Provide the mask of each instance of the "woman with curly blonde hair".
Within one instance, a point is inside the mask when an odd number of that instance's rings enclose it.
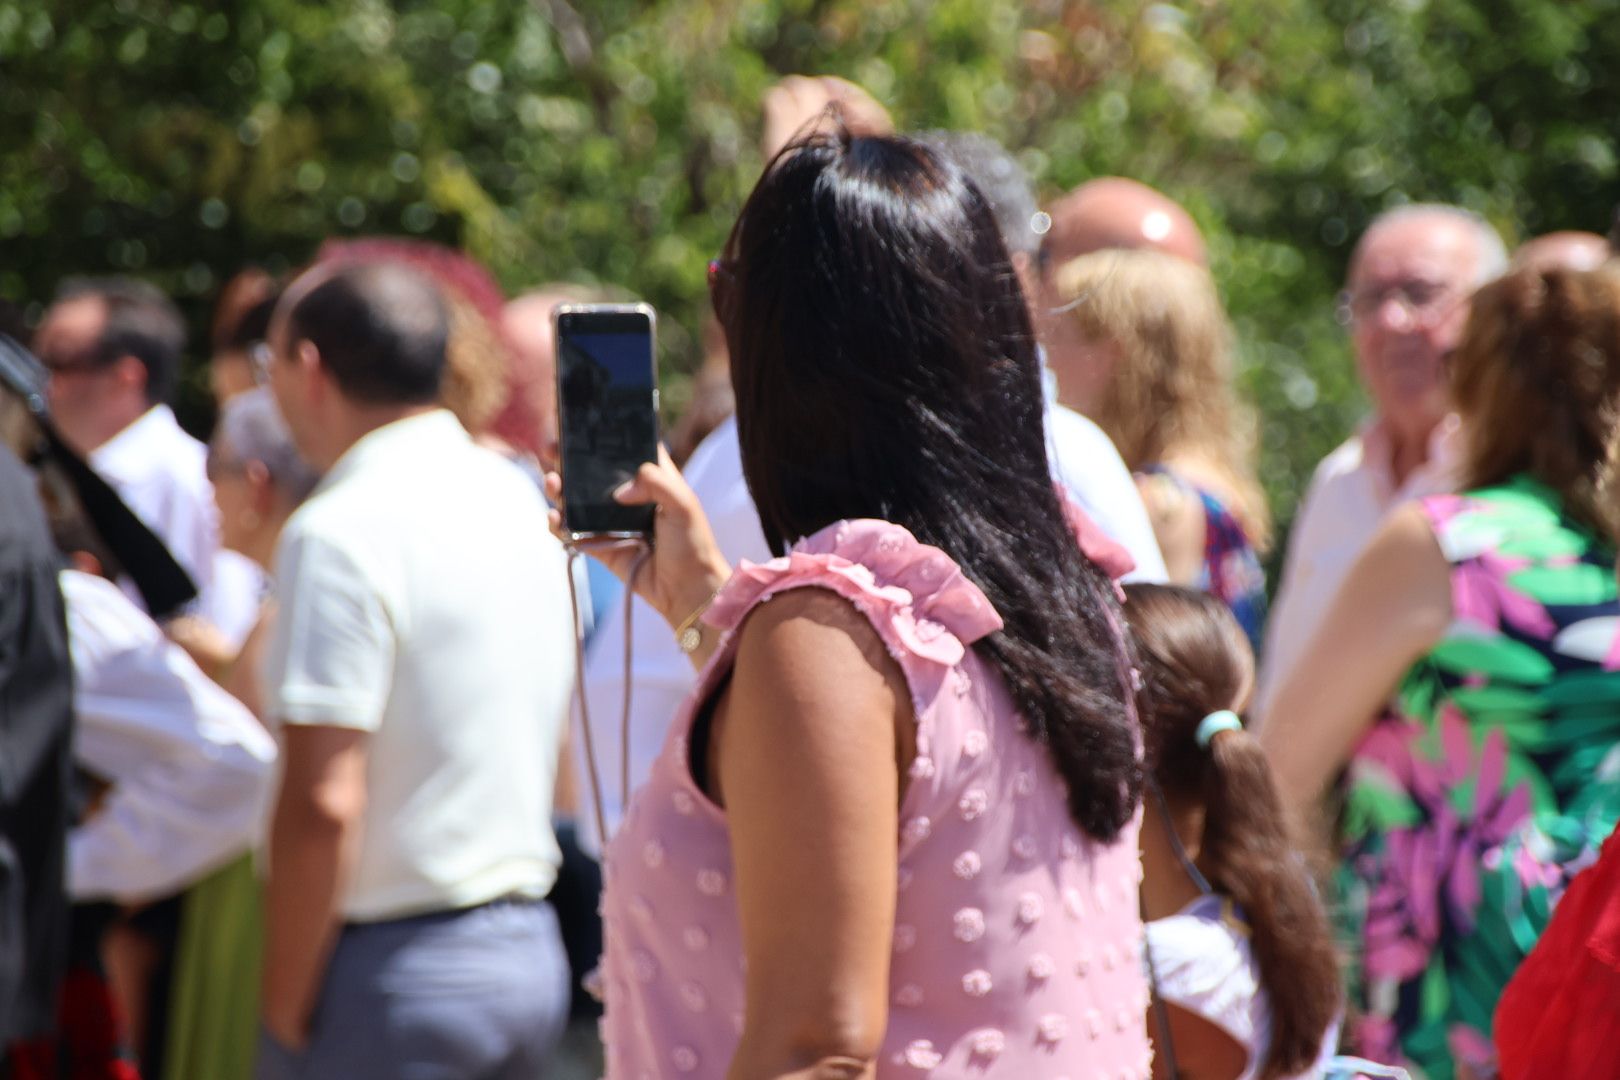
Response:
[[[1108,434],[1137,478],[1173,582],[1204,589],[1226,602],[1256,646],[1265,609],[1264,578],[1258,559],[1272,538],[1269,512],[1253,466],[1255,421],[1234,390],[1230,326],[1207,270],[1180,259],[1150,250],[1105,250],[1084,255],[1060,267],[1053,278],[1085,343],[1076,362],[1057,372],[1064,401],[1092,418]]]

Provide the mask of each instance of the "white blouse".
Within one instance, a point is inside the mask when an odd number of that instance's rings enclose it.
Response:
[[[1144,930],[1160,998],[1216,1025],[1249,1051],[1248,1063],[1239,1080],[1253,1080],[1263,1068],[1271,1037],[1271,1008],[1253,955],[1247,918],[1230,899],[1212,893],[1196,899],[1174,915],[1147,923]],[[1337,1022],[1327,1031],[1317,1063],[1300,1076],[1315,1077],[1323,1075],[1337,1042]]]

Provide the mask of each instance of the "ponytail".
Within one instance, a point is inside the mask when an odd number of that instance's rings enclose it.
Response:
[[[1200,862],[1215,889],[1237,903],[1246,913],[1251,931],[1250,943],[1261,980],[1268,994],[1272,1018],[1270,1045],[1258,1077],[1264,1080],[1301,1074],[1319,1058],[1324,1034],[1340,1007],[1338,962],[1330,927],[1302,860],[1290,842],[1286,820],[1268,761],[1256,741],[1240,729],[1216,733],[1210,744],[1203,786],[1205,817]]]
[[[1147,710],[1142,722],[1149,769],[1161,791],[1172,801],[1198,801],[1204,808],[1204,826],[1197,867],[1213,890],[1233,900],[1246,913],[1259,981],[1268,994],[1272,1021],[1270,1044],[1257,1076],[1269,1080],[1303,1073],[1318,1059],[1325,1034],[1340,1008],[1339,968],[1331,928],[1292,836],[1269,764],[1257,743],[1234,722],[1206,723],[1211,716],[1235,706],[1253,684],[1253,658],[1244,633],[1228,609],[1218,600],[1191,589],[1157,585],[1129,585],[1125,612],[1135,635]]]

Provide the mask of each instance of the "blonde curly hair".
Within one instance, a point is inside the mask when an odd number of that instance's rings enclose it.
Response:
[[[1231,328],[1209,273],[1201,267],[1155,250],[1107,250],[1083,255],[1059,267],[1052,280],[1085,338],[1112,343],[1119,351],[1119,361],[1101,397],[1088,412],[1113,441],[1132,471],[1175,460],[1195,462],[1220,482],[1219,492],[1258,552],[1270,548],[1271,515],[1254,467],[1257,424],[1251,409],[1238,398],[1234,383]]]
[[[446,364],[440,396],[442,404],[474,435],[488,433],[507,401],[508,350],[495,329],[471,302],[452,287],[441,287],[440,292],[448,313],[449,329],[446,351]]]

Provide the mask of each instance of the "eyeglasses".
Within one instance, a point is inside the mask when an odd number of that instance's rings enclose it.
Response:
[[[1389,300],[1395,300],[1401,317],[1401,328],[1426,329],[1435,325],[1451,313],[1462,298],[1462,293],[1450,286],[1417,280],[1411,280],[1341,292],[1338,298],[1337,319],[1344,326],[1367,322],[1378,317]]]

